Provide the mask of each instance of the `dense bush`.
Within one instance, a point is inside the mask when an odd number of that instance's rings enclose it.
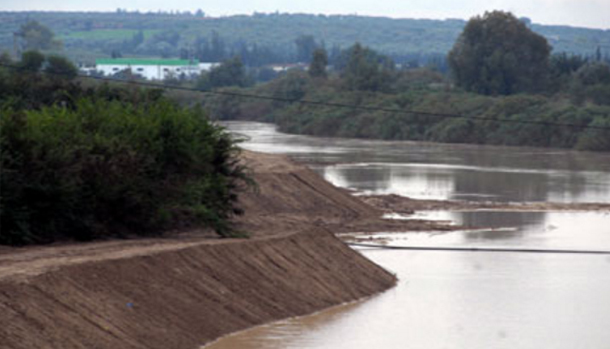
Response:
[[[237,189],[246,178],[245,170],[235,159],[237,148],[223,129],[213,125],[198,111],[181,109],[163,100],[136,106],[114,101],[82,99],[71,109],[58,106],[45,107],[40,110],[20,111],[5,109],[1,111],[0,126],[2,169],[0,175],[2,191],[1,200],[2,231],[0,235],[0,244],[44,243],[60,239],[87,240],[111,236],[143,235],[156,234],[170,228],[199,223],[213,227],[220,235],[227,236],[232,234],[226,218],[238,211],[234,206]]]
[[[251,183],[246,170],[238,161],[236,143],[222,128],[211,123],[202,110],[181,107],[163,97],[159,90],[142,90],[104,85],[84,88],[68,77],[63,79],[38,71],[0,70],[3,79],[0,85],[0,244],[20,245],[34,243],[46,243],[58,240],[88,240],[100,238],[159,234],[170,229],[198,226],[209,226],[222,236],[238,235],[227,222],[231,215],[242,213],[236,205],[237,193]],[[56,61],[62,60],[50,57],[47,69]]]

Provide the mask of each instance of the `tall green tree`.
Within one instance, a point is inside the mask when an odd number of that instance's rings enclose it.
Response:
[[[303,62],[308,63],[311,61],[313,52],[317,49],[317,45],[313,36],[311,35],[303,35],[295,39],[296,51],[296,57],[298,62]]]
[[[61,42],[55,39],[55,34],[47,27],[34,20],[30,20],[21,26],[17,32],[15,33],[17,37],[21,39],[22,45],[24,50],[46,50],[61,48]]]
[[[224,39],[220,37],[220,35],[215,31],[213,31],[211,40],[210,51],[207,61],[214,62],[219,62],[227,57],[226,49],[226,45]]]
[[[610,84],[610,65],[606,63],[595,62],[584,65],[577,70],[575,74],[575,78],[576,82],[586,86],[590,85],[601,84]]]
[[[46,59],[46,58],[43,54],[39,52],[34,50],[23,52],[19,66],[25,70],[31,72],[38,72],[42,67]]]
[[[570,88],[571,97],[572,101],[579,105],[586,101],[601,105],[610,105],[610,65],[603,62],[591,62],[580,67],[573,75]],[[610,115],[605,118],[610,120]]]
[[[309,76],[316,78],[327,78],[326,66],[328,65],[328,57],[325,49],[321,49],[317,49],[313,52],[312,59],[309,69]]]
[[[78,70],[76,66],[66,58],[61,56],[53,55],[47,56],[47,65],[44,71],[55,78],[74,79],[78,74]]]
[[[393,61],[387,57],[378,54],[374,51],[364,46],[357,42],[354,46],[345,51],[347,63],[344,68],[340,68],[345,88],[352,90],[371,91],[387,91],[394,80],[395,74],[394,75],[395,66]]]
[[[233,86],[245,87],[249,84],[249,80],[242,62],[239,57],[235,57],[224,61],[221,64],[211,69],[209,73],[202,76],[197,84],[198,88],[205,90],[213,88]]]
[[[450,52],[448,56],[449,65],[457,85],[469,91],[489,95],[507,95],[522,92],[537,92],[546,88],[549,69],[549,57],[551,48],[545,38],[531,31],[525,24],[510,13],[501,11],[486,12],[483,16],[476,16],[469,21]]]

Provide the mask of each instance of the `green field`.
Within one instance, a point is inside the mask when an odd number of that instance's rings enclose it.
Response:
[[[76,31],[62,34],[60,37],[61,40],[81,39],[88,40],[118,40],[131,39],[132,36],[138,32],[138,30],[130,29],[99,29],[101,30],[80,31]],[[143,30],[145,38],[150,37],[162,31],[154,29],[155,30]]]

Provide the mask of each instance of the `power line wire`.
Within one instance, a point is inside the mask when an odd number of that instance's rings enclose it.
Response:
[[[267,96],[247,93],[213,90],[205,90],[180,86],[162,85],[150,82],[117,79],[99,76],[80,75],[80,73],[77,78],[94,80],[108,82],[128,84],[138,86],[198,93],[244,98],[281,102],[292,104],[298,103],[317,106],[369,111],[373,111],[409,115],[420,115],[432,117],[451,118],[460,118],[479,121],[502,122],[506,123],[525,124],[554,127],[562,127],[584,129],[592,129],[610,131],[610,127],[590,125],[582,125],[567,123],[562,123],[528,120],[498,119],[476,116],[468,116],[460,114],[443,113],[400,109],[386,108],[338,103],[317,101],[301,99],[295,99],[273,96]],[[17,70],[33,72],[38,72],[33,70],[26,68],[3,63],[0,63],[1,67]],[[65,77],[71,77],[68,75],[55,72],[45,72],[46,74]]]

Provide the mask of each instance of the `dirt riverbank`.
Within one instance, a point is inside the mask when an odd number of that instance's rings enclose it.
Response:
[[[303,315],[346,302],[352,301],[386,290],[395,284],[395,277],[347,247],[334,236],[333,232],[411,229],[428,231],[433,223],[415,221],[406,223],[381,220],[382,211],[362,202],[346,191],[334,187],[305,167],[283,157],[246,152],[243,157],[253,170],[259,189],[242,196],[241,203],[248,213],[235,221],[240,229],[252,233],[249,240],[219,240],[210,232],[194,232],[172,235],[164,238],[58,245],[23,248],[0,248],[0,348],[22,349],[31,348],[196,348],[223,335],[252,326],[288,317]]]
[[[192,242],[185,243],[167,242],[122,249],[118,246],[103,246],[97,253],[97,260],[79,260],[27,274],[2,275],[0,284],[0,348],[195,348],[220,336],[255,325],[292,316],[307,314],[328,307],[374,294],[391,287],[395,282],[394,277],[344,245],[332,233],[319,229],[248,241]]]
[[[252,192],[242,196],[240,200],[247,214],[236,219],[240,229],[252,233],[255,237],[270,234],[279,234],[306,226],[313,227],[322,227],[336,233],[352,232],[457,230],[464,227],[452,226],[432,221],[415,219],[406,221],[382,219],[383,214],[387,212],[382,205],[372,205],[353,195],[353,191],[337,188],[303,165],[294,162],[283,156],[246,152],[244,158],[249,167],[255,169],[255,178],[259,186],[259,193]]]
[[[542,203],[512,204],[417,200],[396,196],[356,196],[351,192],[335,187],[307,168],[282,156],[245,152],[243,158],[253,171],[259,189],[243,194],[239,202],[248,214],[234,219],[238,228],[251,234],[251,239],[221,240],[212,231],[197,231],[169,234],[164,238],[98,242],[86,244],[67,244],[22,248],[0,247],[0,348],[21,349],[44,348],[196,348],[226,334],[271,321],[307,314],[384,291],[396,283],[395,277],[344,245],[334,234],[338,233],[392,231],[445,231],[465,228],[445,223],[421,220],[387,220],[381,218],[384,213],[392,212],[406,214],[423,210],[519,210],[534,211],[563,210],[610,211],[610,204],[550,204]]]

